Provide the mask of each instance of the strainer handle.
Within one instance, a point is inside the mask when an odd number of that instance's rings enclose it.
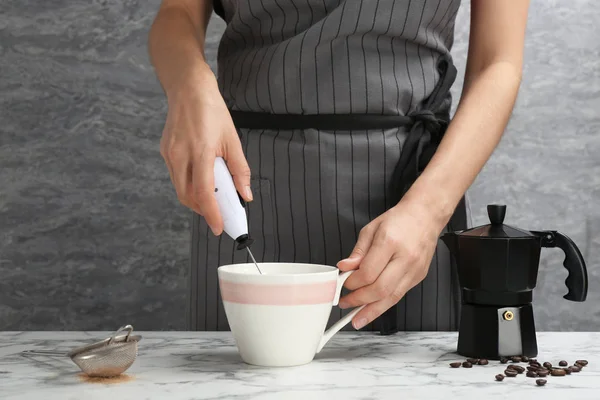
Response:
[[[125,338],[125,341],[127,341],[130,335],[133,330],[133,327],[130,325],[125,325],[127,326],[123,326],[116,331],[110,338],[107,344],[110,344],[115,338],[118,334],[120,332],[124,331],[128,331],[128,332]]]
[[[23,355],[27,355],[31,354],[36,355],[40,355],[59,356],[67,356],[67,353],[63,352],[46,350],[26,350],[21,353]]]

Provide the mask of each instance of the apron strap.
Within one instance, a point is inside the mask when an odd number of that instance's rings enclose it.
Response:
[[[438,62],[438,71],[440,75],[440,79],[430,96],[426,99],[422,108],[411,112],[407,115],[415,121],[408,134],[402,149],[401,155],[394,172],[390,192],[392,202],[394,206],[408,190],[424,169],[434,154],[449,123],[449,112],[441,107],[447,96],[455,80],[457,73],[449,55],[443,55]]]
[[[214,0],[212,1],[213,5],[213,9],[216,15],[220,17],[221,19],[225,20],[225,13],[223,5],[221,0]]]

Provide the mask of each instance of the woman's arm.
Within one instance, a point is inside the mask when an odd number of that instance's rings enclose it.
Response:
[[[359,329],[372,321],[404,297],[407,292],[426,277],[441,231],[451,217],[459,201],[491,155],[502,135],[512,110],[520,84],[525,32],[529,0],[471,0],[472,20],[467,68],[463,93],[455,115],[436,153],[422,174],[399,203],[369,223],[362,229],[350,257],[337,263],[341,271],[359,269],[345,281],[345,287],[353,292],[340,299],[339,306],[345,308],[367,305],[353,319],[354,328]]]
[[[200,70],[209,74],[211,72],[205,58],[204,50],[206,30],[212,13],[212,0],[163,0],[149,34],[149,50],[150,58],[158,78],[167,96],[175,92],[181,84],[188,83],[187,78],[196,75],[193,71]]]
[[[168,101],[168,113],[160,144],[160,153],[164,159],[180,202],[203,217],[215,235],[222,234],[223,222],[214,193],[214,165],[216,157],[223,157],[232,175],[237,190],[247,202],[253,200],[250,185],[250,169],[244,155],[238,135],[228,110],[219,90],[217,80],[206,61],[204,51],[205,37],[213,3],[209,0],[164,0],[149,33],[149,51],[151,60]]]
[[[436,213],[441,227],[447,223],[461,198],[479,173],[500,141],[507,124],[515,102],[521,79],[525,35],[529,4],[528,0],[509,1],[503,0],[471,0],[471,23],[468,56],[462,95],[456,112],[437,151],[423,173],[413,185],[404,198],[409,201],[413,199],[420,203],[425,202],[429,210]]]

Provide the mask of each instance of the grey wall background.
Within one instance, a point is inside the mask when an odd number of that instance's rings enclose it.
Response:
[[[139,1],[95,0],[3,0],[0,4],[0,330],[112,330],[128,322],[140,330],[185,329],[186,282],[188,267],[190,215],[177,201],[157,147],[167,111],[163,95],[149,63],[146,48],[147,33],[160,0]],[[578,243],[589,265],[590,293],[586,304],[563,301],[565,272],[560,250],[544,250],[534,303],[538,330],[600,330],[600,41],[600,11],[591,0],[558,1],[533,0],[529,19],[524,78],[518,102],[503,141],[469,192],[474,224],[486,223],[485,205],[492,201],[508,203],[507,222],[527,229],[559,229]],[[468,35],[469,2],[464,0],[456,25],[455,57],[461,76],[464,72]],[[209,30],[208,56],[213,67],[223,21],[214,19]],[[460,79],[454,86],[455,106],[463,83]]]

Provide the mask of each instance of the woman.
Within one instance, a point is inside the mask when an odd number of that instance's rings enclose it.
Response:
[[[472,0],[469,52],[462,95],[454,118],[449,122],[451,99],[449,92],[456,74],[450,55],[459,0],[164,0],[149,35],[151,59],[168,100],[168,114],[160,149],[181,203],[193,210],[191,323],[194,330],[229,329],[218,293],[216,267],[226,263],[247,261],[245,252],[235,251],[233,241],[222,234],[222,222],[213,193],[213,169],[215,156],[224,156],[241,196],[249,203],[250,234],[257,240],[252,249],[259,261],[285,261],[335,264],[342,270],[358,269],[344,284],[350,292],[339,301],[342,309],[368,304],[353,320],[354,329],[379,329],[384,335],[399,330],[457,330],[460,296],[449,252],[437,240],[445,229],[465,229],[467,216],[464,194],[497,146],[511,113],[520,83],[528,1]],[[213,10],[228,23],[219,47],[217,80],[204,57],[206,29]],[[339,318],[341,313],[332,313],[331,323]]]

